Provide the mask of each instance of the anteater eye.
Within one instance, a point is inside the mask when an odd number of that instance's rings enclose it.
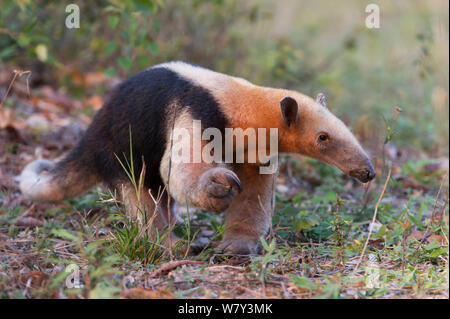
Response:
[[[320,136],[319,134],[319,139],[320,141],[324,141],[328,140],[328,135],[326,134],[321,134]]]

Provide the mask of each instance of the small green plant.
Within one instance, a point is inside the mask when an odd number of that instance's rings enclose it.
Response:
[[[76,295],[81,294],[88,298],[113,298],[120,289],[120,283],[112,278],[123,273],[117,267],[121,261],[121,256],[112,250],[106,238],[96,239],[96,235],[92,228],[88,225],[86,220],[82,220],[79,231],[75,232],[62,228],[55,229],[50,229],[48,235],[54,238],[58,238],[58,241],[64,240],[71,249],[77,251],[77,258],[68,258],[54,254],[49,254],[45,247],[41,252],[46,255],[45,259],[47,263],[57,264],[62,266],[61,271],[51,278],[49,284],[48,288],[53,288],[62,287],[62,291],[67,295]],[[69,287],[66,280],[69,275],[76,275],[79,287]]]
[[[277,261],[282,254],[283,250],[279,248],[277,250],[276,241],[274,237],[269,244],[262,236],[260,240],[262,246],[265,251],[263,256],[252,257],[252,262],[250,267],[251,267],[253,271],[258,272],[258,278],[263,285],[265,285],[265,281],[269,273],[268,265],[272,263]]]
[[[139,260],[144,264],[155,264],[161,261],[164,255],[166,248],[161,245],[162,240],[165,236],[159,234],[156,229],[153,237],[150,237],[148,232],[142,232],[142,227],[138,224],[132,222],[127,218],[122,221],[121,225],[117,225],[115,228],[114,240],[112,244],[113,249],[122,256],[126,256],[130,260]]]
[[[415,161],[417,160],[409,159],[402,168],[402,174],[408,176],[413,176],[416,180],[422,184],[427,185],[436,185],[439,179],[444,173],[442,170],[437,170],[430,172],[427,171],[426,168],[427,165],[435,163],[435,161],[431,159],[419,160]]]
[[[156,226],[152,225],[157,212],[147,212],[142,202],[143,186],[145,175],[145,162],[142,163],[142,169],[138,179],[136,176],[133,155],[131,125],[129,131],[129,137],[130,149],[129,160],[123,153],[124,159],[123,163],[116,153],[116,157],[134,188],[137,200],[137,212],[140,217],[137,221],[130,218],[132,217],[125,218],[115,229],[116,231],[115,236],[116,242],[113,243],[113,247],[123,256],[127,256],[130,260],[137,259],[141,260],[145,264],[149,264],[157,263],[164,256],[165,248],[162,244],[164,239],[168,234],[167,230],[160,234]],[[162,193],[160,193],[155,202],[155,210],[159,209]],[[148,218],[151,213],[152,217]]]
[[[330,237],[336,244],[336,256],[340,267],[344,267],[344,244],[345,246],[347,236],[351,226],[351,222],[344,219],[340,214],[340,210],[342,207],[344,202],[339,198],[336,193],[336,208],[335,219],[331,221],[331,225],[330,227],[333,233]]]

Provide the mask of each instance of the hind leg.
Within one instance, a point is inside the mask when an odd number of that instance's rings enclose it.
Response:
[[[136,222],[141,225],[143,225],[145,218],[153,219],[155,226],[161,229],[166,225],[163,215],[160,213],[159,209],[148,193],[148,188],[143,188],[138,199],[134,186],[130,183],[123,183],[118,187],[121,191],[121,198],[126,210],[126,212],[131,221]]]
[[[151,196],[148,188],[144,187],[143,188],[139,197],[137,196],[136,191],[132,184],[128,182],[120,185],[122,200],[126,210],[127,214],[131,221],[143,227],[146,226],[150,226],[148,230],[149,232],[150,238],[155,239],[157,231],[160,236],[169,229],[168,217],[171,217],[171,223],[177,220],[168,214],[169,212],[167,208],[167,196],[163,194],[160,199],[153,191]],[[175,244],[178,239],[174,234],[169,233],[172,244]],[[167,235],[162,242],[162,245],[169,246],[169,238]],[[147,220],[147,225],[144,225],[145,220]]]

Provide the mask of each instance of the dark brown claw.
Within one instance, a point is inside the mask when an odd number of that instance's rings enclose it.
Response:
[[[230,181],[234,182],[234,185],[235,183],[238,189],[238,192],[241,193],[243,189],[242,185],[239,179],[235,176],[231,174],[227,174],[227,178],[228,177]]]

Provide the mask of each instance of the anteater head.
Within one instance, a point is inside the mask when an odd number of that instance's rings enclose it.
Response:
[[[285,130],[287,139],[290,139],[291,149],[301,154],[311,157],[338,168],[346,174],[356,178],[362,182],[365,183],[371,180],[375,177],[375,171],[368,156],[357,140],[344,123],[331,113],[326,106],[325,96],[320,93],[315,101],[314,100],[302,95],[285,96],[280,102],[282,120]]]

